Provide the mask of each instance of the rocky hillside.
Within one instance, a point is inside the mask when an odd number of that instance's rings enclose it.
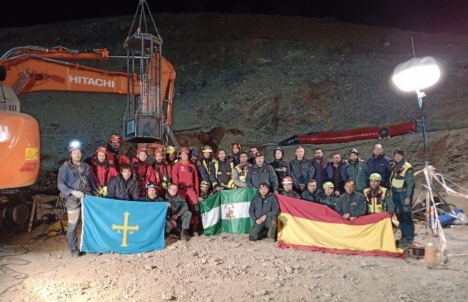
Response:
[[[429,132],[431,160],[457,176],[467,176],[465,130],[468,126],[465,103],[468,98],[468,36],[457,36],[411,32],[388,28],[363,26],[308,18],[252,15],[194,14],[156,14],[155,19],[164,41],[163,52],[177,70],[174,116],[174,129],[181,143],[199,146],[206,143],[227,148],[234,139],[245,145],[277,142],[292,135],[316,131],[339,130],[371,126],[391,125],[418,119],[420,113],[414,93],[400,93],[390,80],[395,65],[412,58],[411,37],[415,39],[415,49],[418,57],[430,55],[436,58],[443,72],[442,78],[437,85],[425,90],[427,96],[424,101],[428,129],[436,132]],[[23,111],[36,117],[41,124],[43,169],[57,169],[59,162],[65,158],[67,142],[73,138],[80,138],[90,155],[98,144],[104,144],[111,132],[121,132],[123,114],[125,109],[125,97],[106,94],[42,92],[21,95]],[[124,54],[122,45],[131,25],[132,16],[86,20],[24,28],[0,29],[0,52],[22,45],[36,45],[51,47],[59,44],[74,49],[106,47],[115,55]],[[421,135],[417,134],[404,139],[395,137],[382,142],[389,150],[403,142],[405,147],[413,152],[413,162],[420,164],[424,157]],[[351,145],[362,146],[364,158],[369,156],[374,142],[369,141],[346,145],[324,146],[327,150],[345,150]],[[125,61],[103,63],[91,62],[93,66],[115,70],[125,70]]]

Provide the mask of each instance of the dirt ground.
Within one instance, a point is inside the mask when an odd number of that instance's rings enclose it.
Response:
[[[48,227],[44,224],[36,227],[31,235],[26,234],[2,239],[0,247],[0,301],[175,301],[466,301],[468,269],[468,226],[456,226],[444,229],[448,244],[445,263],[436,267],[427,267],[423,261],[409,257],[405,259],[337,255],[278,248],[275,243],[263,241],[250,243],[246,235],[222,234],[210,237],[193,237],[186,243],[170,238],[165,240],[167,245],[164,250],[132,255],[108,254],[88,254],[72,259],[67,248],[66,237],[62,235],[46,239],[33,239]],[[417,241],[425,242],[424,223],[417,223]]]

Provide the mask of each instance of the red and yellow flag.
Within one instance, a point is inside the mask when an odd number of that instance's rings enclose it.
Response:
[[[405,258],[404,251],[396,247],[390,215],[386,213],[374,214],[362,216],[353,221],[345,220],[338,213],[324,205],[306,201],[277,194],[280,210],[278,218],[278,245],[282,248],[292,248],[301,250],[326,252],[336,254],[348,254]]]

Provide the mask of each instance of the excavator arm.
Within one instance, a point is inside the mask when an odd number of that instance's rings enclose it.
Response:
[[[85,60],[100,61],[106,61],[113,58],[123,58],[110,56],[107,49],[71,50],[60,46],[50,49],[34,46],[12,48],[0,58],[0,65],[5,67],[7,75],[4,84],[12,87],[17,95],[28,92],[41,91],[68,91],[125,94],[133,90],[135,95],[140,95],[140,88],[138,75],[124,72],[112,71],[90,67],[68,61],[81,61]],[[161,90],[163,100],[167,102],[166,120],[169,127],[172,123],[172,110],[174,91],[174,83],[176,76],[174,66],[163,57],[162,64],[162,85]],[[130,82],[136,83],[133,88],[128,86]],[[128,77],[134,77],[135,81],[128,81]]]

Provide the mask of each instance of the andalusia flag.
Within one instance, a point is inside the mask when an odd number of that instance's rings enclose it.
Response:
[[[206,199],[200,203],[202,220],[205,236],[216,235],[222,232],[236,234],[245,234],[249,232],[253,224],[252,220],[249,216],[249,210],[250,202],[257,192],[257,190],[253,188],[241,188],[243,189],[225,190],[221,191]]]
[[[302,250],[327,252],[337,254],[354,254],[404,258],[404,250],[396,248],[393,230],[390,215],[386,213],[374,214],[362,216],[353,221],[345,220],[336,212],[326,206],[281,195],[276,195],[279,203],[280,213],[278,217],[278,245],[282,248],[292,248]]]

